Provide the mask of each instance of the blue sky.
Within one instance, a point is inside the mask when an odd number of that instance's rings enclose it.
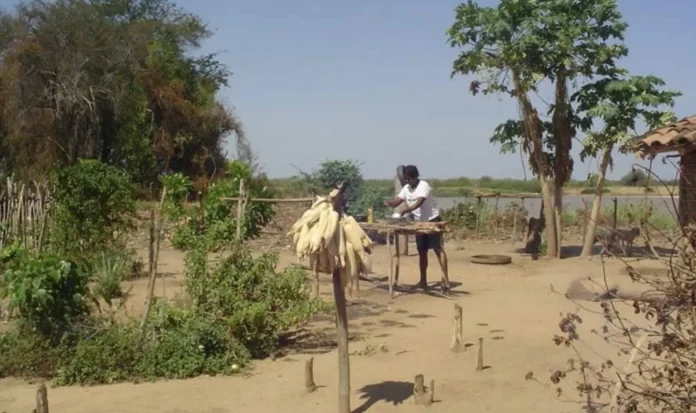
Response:
[[[180,5],[204,17],[218,33],[205,44],[206,51],[227,51],[220,56],[235,74],[223,97],[235,107],[264,169],[272,178],[296,174],[295,166],[307,172],[324,160],[349,158],[362,161],[365,177],[390,177],[398,163],[416,163],[424,177],[488,176],[503,177],[523,177],[519,155],[502,155],[487,140],[496,124],[516,115],[516,103],[507,97],[471,96],[468,92],[469,78],[450,79],[451,64],[458,51],[447,46],[445,31],[453,22],[454,8],[462,1],[442,0],[356,0],[349,2],[308,0],[206,1],[181,0]],[[671,0],[658,9],[654,0],[621,0],[621,10],[630,26],[626,35],[631,54],[621,63],[636,74],[655,74],[684,93],[675,107],[678,117],[696,113],[696,83],[690,75],[696,59],[689,51],[692,39],[696,39],[696,27],[685,24],[684,16],[696,14],[696,3],[692,0]],[[624,175],[635,160],[631,155],[618,158],[613,177]],[[582,165],[577,160],[575,176],[583,179],[594,165]],[[662,174],[674,175],[672,167],[661,167]],[[481,1],[493,5],[497,1]]]
[[[326,159],[354,159],[362,162],[365,177],[391,177],[397,164],[417,164],[423,177],[523,177],[523,171],[519,155],[501,155],[488,139],[494,127],[517,113],[515,101],[507,97],[471,96],[468,91],[469,78],[450,79],[451,64],[458,52],[447,45],[445,31],[453,22],[455,6],[464,0],[354,0],[350,2],[307,0],[179,0],[181,6],[202,16],[217,33],[204,44],[204,52],[222,52],[219,57],[233,72],[229,88],[222,93],[222,98],[235,108],[265,171],[272,177],[291,176],[300,170],[309,171]],[[696,59],[689,51],[696,36],[696,27],[685,23],[685,16],[696,15],[696,2],[692,0],[671,0],[658,6],[654,0],[620,0],[621,10],[630,26],[626,35],[631,54],[621,64],[636,74],[652,74],[662,77],[669,87],[681,90],[684,95],[677,101],[676,112],[681,117],[696,113],[696,82],[691,75]],[[613,178],[625,174],[635,160],[631,155],[617,158]],[[575,177],[583,179],[596,164],[584,165],[576,160]],[[674,176],[672,167],[655,168],[664,175]],[[488,0],[479,3],[493,6],[498,1]],[[0,0],[0,5],[9,5],[10,1]]]

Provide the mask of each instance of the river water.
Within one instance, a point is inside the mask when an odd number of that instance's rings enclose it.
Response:
[[[617,198],[619,206],[624,205],[645,203],[648,202],[652,203],[654,212],[675,214],[675,209],[673,203],[678,206],[678,196],[674,197],[673,201],[671,197],[653,196],[614,196],[607,194],[602,197],[602,208],[611,208],[613,203],[613,199]],[[565,209],[570,211],[581,210],[586,208],[590,209],[595,195],[566,195],[564,198]],[[435,200],[439,209],[447,209],[453,207],[458,203],[473,202],[477,202],[476,197],[436,197]],[[535,198],[531,199],[525,199],[523,205],[528,212],[530,216],[538,216],[541,205],[541,198]],[[522,201],[518,198],[500,198],[498,201],[498,210],[503,211],[508,204],[514,202],[520,204]],[[496,198],[482,198],[482,202],[488,203],[491,207],[495,207]]]

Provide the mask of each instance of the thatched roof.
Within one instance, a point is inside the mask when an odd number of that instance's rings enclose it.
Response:
[[[696,149],[696,115],[692,115],[678,121],[657,129],[648,132],[640,136],[634,138],[632,144],[634,151],[638,156],[643,157],[663,152],[681,151],[688,148],[693,147]]]

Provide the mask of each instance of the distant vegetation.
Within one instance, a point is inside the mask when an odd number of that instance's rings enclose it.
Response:
[[[506,178],[498,179],[487,176],[483,176],[477,179],[464,177],[445,179],[431,179],[425,178],[432,186],[437,197],[459,197],[471,195],[474,191],[485,192],[498,192],[507,194],[524,193],[540,193],[540,182],[535,179],[520,179]],[[310,195],[311,187],[303,184],[305,178],[299,177],[270,179],[269,184],[281,196],[286,197]],[[638,195],[653,192],[653,188],[645,189],[646,177],[641,171],[637,171],[638,181],[633,188],[630,181],[630,172],[619,180],[606,180],[604,193],[612,193],[612,188],[622,187],[621,194],[633,194]],[[594,194],[595,190],[592,180],[571,180],[566,185],[566,191],[570,193]],[[393,193],[394,184],[393,179],[364,179],[364,186],[377,190],[382,193]],[[675,184],[675,182],[668,182],[668,184]]]

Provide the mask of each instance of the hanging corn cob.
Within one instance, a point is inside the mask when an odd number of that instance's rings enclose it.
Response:
[[[299,259],[308,259],[310,267],[317,272],[332,274],[335,267],[339,269],[343,287],[352,286],[353,282],[357,282],[359,275],[369,273],[371,269],[369,257],[373,243],[354,218],[346,214],[341,215],[333,209],[333,202],[338,195],[338,190],[334,190],[326,197],[319,197],[314,203],[291,228],[287,235],[292,238],[292,247]]]

